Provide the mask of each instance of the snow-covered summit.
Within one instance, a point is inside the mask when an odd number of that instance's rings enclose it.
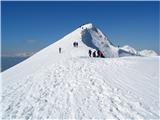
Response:
[[[93,28],[93,24],[91,23],[88,23],[84,24],[80,27],[82,28],[86,29],[85,28],[89,29]]]
[[[143,52],[139,52],[134,48],[128,45],[126,45],[122,47],[118,47],[115,45],[110,41],[109,40],[101,31],[101,30],[96,27],[91,23],[86,23],[88,24],[82,24],[84,25],[80,26],[81,32],[80,30],[81,34],[81,41],[87,46],[94,49],[98,49],[103,53],[105,57],[115,57],[132,56],[147,56],[142,53],[145,53]],[[152,51],[152,53],[154,52],[154,54],[148,54],[146,55],[148,56],[152,55],[150,56],[158,55],[155,53],[157,52]]]
[[[47,66],[53,63],[59,62],[59,59],[65,59],[77,57],[81,58],[88,57],[88,51],[90,48],[93,52],[94,51],[98,49],[103,53],[105,57],[111,58],[114,57],[133,56],[137,55],[137,53],[135,49],[131,47],[127,46],[122,47],[118,47],[111,42],[101,31],[101,30],[96,27],[91,23],[87,23],[80,26],[77,29],[63,37],[63,38],[54,43],[38,52],[28,59],[12,68],[8,70],[3,74],[6,74],[10,75],[20,71],[21,71],[22,73],[21,68],[26,69],[25,72],[26,74],[31,72],[35,72],[39,67]],[[74,48],[73,45],[74,42],[78,42],[79,46],[78,48]],[[62,53],[60,54],[59,55],[58,50],[61,46],[62,50]],[[28,65],[29,67],[32,62],[32,69],[28,69]],[[23,76],[23,74],[19,74],[18,76]]]
[[[88,24],[87,24],[81,27],[82,29],[81,34],[81,38],[83,39],[81,39],[84,44],[91,48],[98,49],[106,56],[104,57],[118,57],[118,48],[115,47],[102,32],[97,28],[90,23]]]
[[[108,39],[98,28],[89,23],[81,26],[61,39],[40,51],[21,63],[7,70],[2,73],[2,95],[1,104],[2,108],[0,116],[3,119],[36,119],[40,120],[45,119],[113,119],[117,120],[132,119],[159,119],[158,92],[158,69],[159,57],[133,57],[111,58],[104,59],[87,57],[89,48],[93,51],[100,49],[106,57],[118,57],[122,56],[135,55],[132,48],[128,46],[121,48],[114,45]],[[78,47],[73,47],[73,42],[78,42]],[[63,50],[59,53],[59,48]]]

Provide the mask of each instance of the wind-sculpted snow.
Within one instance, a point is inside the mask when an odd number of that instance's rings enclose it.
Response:
[[[83,30],[81,34],[82,34],[82,42],[89,47],[93,48],[94,49],[98,49],[94,44],[92,38],[91,34],[90,34],[89,30],[85,29],[86,30]]]
[[[88,28],[83,27],[81,34],[82,34],[82,42],[89,47],[93,49],[99,50],[103,53],[105,57],[118,57],[118,48],[115,47],[100,30],[93,26]]]
[[[83,40],[81,40],[84,44],[85,45],[89,47],[90,48],[98,50],[98,49],[103,53],[105,57],[110,58],[116,57],[133,56],[157,56],[156,52],[149,50],[151,51],[147,50],[149,51],[146,50],[138,52],[139,51],[137,51],[132,47],[128,45],[122,46],[124,47],[118,47],[117,45],[117,47],[109,40],[108,39],[100,30],[91,24],[87,24],[89,25],[85,25],[80,27],[81,31],[81,39]]]
[[[21,79],[17,79],[13,82],[6,84],[2,87],[3,91],[1,104],[2,108],[2,118],[6,120],[7,119],[113,119],[117,120],[132,119],[158,119],[158,110],[159,112],[158,101],[158,57],[149,58],[132,57],[128,58],[112,58],[104,59],[96,58],[98,59],[90,58],[72,58],[65,60],[61,58],[61,62],[42,67],[41,69],[37,69],[36,73],[32,73],[25,76]]]

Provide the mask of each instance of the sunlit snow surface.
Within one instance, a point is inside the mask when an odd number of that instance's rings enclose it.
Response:
[[[98,119],[103,118],[128,119],[149,118],[154,118],[158,119],[158,113],[159,109],[158,104],[158,57],[146,58],[135,58],[131,57],[129,58],[114,58],[104,59],[96,58],[98,59],[90,58],[72,58],[58,64],[53,64],[37,70],[37,72],[29,75],[24,76],[24,78],[14,80],[9,82],[3,86],[3,92],[1,106],[2,104],[3,116],[4,119],[9,118],[22,118],[29,119],[27,118],[44,119],[69,119],[73,118],[77,119],[92,118]]]
[[[88,49],[94,50],[91,46],[87,46],[82,40],[82,28],[78,28],[57,42],[47,47],[23,62],[2,73],[2,94],[1,105],[2,109],[1,116],[4,120],[9,119],[115,119],[119,120],[130,119],[159,119],[159,72],[158,68],[159,64],[159,57],[136,57],[106,58],[88,58]],[[94,45],[98,46],[102,50],[110,55],[117,56],[117,48],[113,46],[101,32],[95,33],[95,30],[89,30],[93,39]],[[72,44],[75,41],[79,43],[79,48],[74,48]],[[86,26],[82,26],[89,29],[93,27],[90,23]],[[58,54],[58,47],[62,47],[62,53]],[[106,49],[104,45],[109,45],[110,47]]]

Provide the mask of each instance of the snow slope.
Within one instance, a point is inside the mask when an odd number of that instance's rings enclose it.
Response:
[[[139,54],[142,56],[158,56],[158,55],[155,51],[151,50],[141,50],[143,51],[139,51]]]
[[[126,51],[134,54],[137,55],[137,51],[132,47],[128,45],[126,45],[120,48],[121,49],[122,49]]]
[[[116,57],[130,55],[134,55],[126,50],[121,50],[113,45],[100,30],[96,28],[91,24],[87,24],[78,28],[60,40],[45,48],[28,59],[17,65],[5,71],[1,74],[2,78],[2,97],[1,101],[2,111],[2,118],[5,119],[75,119],[88,119],[92,118],[99,119],[105,119],[109,118],[118,119],[150,119],[148,118],[159,119],[158,88],[159,77],[158,69],[159,57],[135,57],[111,58],[112,57]],[[94,50],[99,48],[107,58],[104,59],[100,58],[88,58],[88,49]],[[75,41],[79,43],[78,49],[72,46]],[[62,53],[58,54],[58,47],[62,47]]]
[[[144,58],[140,57],[131,57],[129,58],[125,57],[123,58],[108,58],[104,59],[98,58],[71,58],[67,60],[62,61],[58,64],[53,63],[53,64],[37,70],[37,72],[32,74],[27,75],[20,79],[17,78],[14,82],[11,81],[7,84],[3,84],[3,92],[1,104],[2,105],[3,115],[2,117],[5,119],[14,118],[21,119],[19,118],[28,119],[115,119],[119,120],[128,119],[158,119],[159,114],[158,93],[158,64],[159,58],[157,57]]]

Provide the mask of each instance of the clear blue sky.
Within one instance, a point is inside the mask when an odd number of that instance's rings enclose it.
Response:
[[[2,16],[1,20],[2,34],[2,54],[14,54],[24,52],[33,52],[38,51],[43,48],[56,41],[75,29],[80,25],[87,22],[91,22],[97,27],[104,33],[105,33],[110,40],[113,44],[122,46],[127,44],[138,49],[152,49],[158,52],[159,50],[159,33],[158,29],[159,25],[159,2],[72,2],[38,2],[2,2]]]

